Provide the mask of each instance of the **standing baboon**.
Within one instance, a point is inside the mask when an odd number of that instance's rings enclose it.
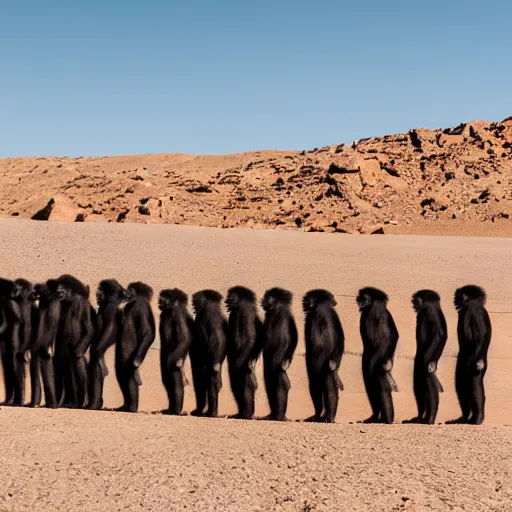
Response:
[[[161,344],[160,359],[162,381],[167,392],[169,404],[168,413],[174,415],[180,415],[183,409],[184,393],[184,379],[183,366],[193,339],[194,323],[192,318],[187,311],[188,296],[180,289],[170,289],[161,291],[159,298],[160,320],[160,340]]]
[[[303,309],[306,317],[305,322],[306,362],[311,397],[314,405],[315,413],[308,421],[334,423],[337,411],[339,390],[342,386],[338,376],[338,372],[344,351],[344,332],[339,318],[334,308],[337,303],[332,294],[325,289],[310,290],[303,298]]]
[[[59,329],[57,335],[54,360],[56,377],[56,393],[59,404],[74,408],[84,408],[88,389],[87,382],[87,364],[85,355],[93,340],[96,326],[96,314],[89,301],[89,288],[76,278],[70,275],[62,275],[57,280],[57,295],[61,302],[61,312]]]
[[[152,288],[143,282],[136,282],[129,285],[124,295],[125,304],[122,312],[118,340],[116,344],[116,357],[115,362],[117,379],[123,395],[124,403],[118,410],[126,412],[137,412],[139,401],[139,388],[142,384],[139,372],[139,368],[143,362],[150,347],[154,341],[156,333],[155,320],[150,304],[153,294]]]
[[[3,404],[8,405],[12,405],[14,401],[16,354],[16,348],[19,343],[19,329],[20,321],[17,308],[11,299],[11,295],[13,287],[13,282],[5,279],[0,279],[0,347],[4,381],[5,397]]]
[[[262,302],[262,306],[265,312],[264,329],[263,361],[264,365],[264,377],[270,412],[266,419],[278,421],[285,421],[290,387],[290,381],[287,374],[287,370],[291,363],[298,341],[298,335],[295,321],[290,309],[292,300],[292,292],[279,288],[272,288],[265,293]]]
[[[30,366],[32,390],[31,407],[39,407],[41,402],[41,379],[42,377],[45,399],[45,406],[49,408],[56,408],[58,404],[55,387],[55,378],[53,358],[56,338],[60,320],[61,303],[57,293],[58,281],[50,280],[45,284],[36,284],[34,294],[38,312],[37,330],[31,350],[31,359]]]
[[[218,417],[218,395],[222,386],[222,380],[221,375],[223,362],[226,356],[228,329],[227,321],[221,310],[222,295],[215,290],[204,290],[195,293],[192,298],[195,315],[195,334],[193,342],[190,348],[190,355],[196,401],[196,409],[190,414],[198,416],[205,415],[209,417]],[[207,404],[208,406],[206,413],[203,412]]]
[[[250,419],[254,416],[255,404],[255,392],[257,388],[257,381],[255,373],[255,366],[263,346],[263,326],[258,316],[256,295],[250,289],[240,286],[230,288],[225,302],[229,313],[229,332],[227,348],[228,367],[232,391],[238,407],[238,413],[233,417],[241,419]]]
[[[29,357],[29,353],[33,339],[32,338],[33,334],[32,325],[35,319],[35,314],[33,288],[32,284],[24,279],[18,279],[14,281],[11,294],[11,315],[14,322],[19,322],[18,335],[18,340],[13,342],[15,383],[13,404],[20,406],[24,405],[25,399],[25,389],[26,367]]]
[[[105,362],[105,354],[108,349],[115,344],[118,336],[118,330],[121,314],[120,307],[125,291],[123,287],[114,279],[102,280],[99,284],[96,293],[96,297],[98,306],[97,327],[97,335],[95,338],[90,350],[90,357],[88,369],[89,387],[89,409],[94,410],[100,410],[103,406],[103,393],[104,381],[109,372]]]
[[[454,298],[454,305],[458,312],[458,322],[457,329],[459,345],[459,353],[457,358],[455,379],[456,390],[462,413],[461,417],[448,423],[468,423],[478,425],[482,424],[484,420],[485,398],[485,393],[483,381],[487,368],[487,355],[492,333],[492,328],[489,315],[485,307],[486,299],[486,293],[482,288],[474,285],[468,285],[456,290]]]
[[[366,390],[373,414],[363,423],[394,423],[394,411],[392,397],[392,391],[397,387],[391,375],[394,355],[399,336],[392,316],[387,308],[388,297],[383,291],[370,287],[360,289],[356,300],[361,313],[360,322],[360,332],[363,343],[362,370]]]
[[[413,307],[417,315],[416,324],[416,337],[417,347],[414,365],[414,392],[418,410],[418,416],[403,423],[417,423],[434,424],[437,415],[439,404],[439,394],[443,389],[436,375],[437,366],[447,340],[447,327],[445,317],[441,308],[439,295],[433,290],[420,290],[413,295],[412,300]]]

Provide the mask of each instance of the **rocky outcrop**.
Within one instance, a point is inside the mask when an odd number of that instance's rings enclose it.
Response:
[[[426,226],[441,222],[467,221],[481,227],[487,223],[506,222],[512,214],[512,118],[499,123],[477,121],[439,130],[414,129],[407,133],[360,140],[350,146],[342,144],[298,152],[263,151],[223,156],[157,155],[93,158],[33,158],[0,160],[0,215],[51,220],[194,224],[208,226],[295,229],[311,232],[385,233],[391,226],[396,233],[406,226]]]

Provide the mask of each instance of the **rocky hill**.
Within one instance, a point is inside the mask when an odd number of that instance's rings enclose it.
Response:
[[[498,225],[505,235],[512,236],[512,117],[500,122],[475,121],[452,128],[435,130],[417,129],[401,134],[360,140],[349,146],[343,144],[299,152],[261,151],[223,156],[197,156],[178,154],[165,154],[111,157],[51,158],[14,158],[0,160],[0,216],[54,220],[190,224],[206,226],[298,229],[308,231],[363,233],[431,233],[440,225],[450,232],[481,233]]]

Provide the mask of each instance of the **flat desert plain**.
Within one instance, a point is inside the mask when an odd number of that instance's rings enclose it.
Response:
[[[454,510],[503,511],[512,510],[512,239],[414,236],[369,236],[159,225],[70,223],[0,220],[0,275],[9,278],[24,277],[36,282],[64,273],[72,273],[94,288],[100,279],[115,278],[124,284],[137,280],[148,282],[157,294],[163,288],[178,287],[190,294],[202,288],[214,288],[225,294],[230,286],[240,284],[253,288],[260,297],[266,289],[277,285],[294,291],[294,310],[301,337],[290,371],[291,388],[287,423],[165,416],[157,413],[166,407],[166,395],[160,381],[158,338],[142,367],[141,414],[133,415],[103,411],[37,410],[3,407],[0,412],[0,510],[60,511],[141,510],[297,511],[330,510]],[[444,386],[438,418],[440,423],[460,415],[453,383],[456,350],[456,314],[452,304],[453,290],[467,283],[485,287],[494,330],[486,379],[487,404],[485,425],[478,427],[460,426],[358,425],[370,412],[361,377],[361,345],[355,296],[359,287],[370,285],[382,288],[391,296],[389,306],[400,333],[393,374],[400,390],[394,396],[397,423],[416,414],[411,379],[415,346],[415,317],[410,300],[412,293],[425,286],[439,291],[449,326],[449,339],[437,373]],[[325,286],[335,294],[346,335],[346,350],[340,373],[344,385],[336,425],[316,425],[297,422],[313,413],[305,370],[301,297],[307,290]],[[120,405],[121,396],[115,380],[112,349],[107,361],[111,370],[106,382],[105,405],[110,408]],[[225,416],[235,411],[225,367],[219,412]],[[268,413],[260,362],[257,416]],[[185,411],[193,409],[193,389],[186,387]],[[190,367],[185,370],[191,383]]]

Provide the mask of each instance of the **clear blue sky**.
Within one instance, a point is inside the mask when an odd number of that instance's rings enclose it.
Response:
[[[500,120],[512,114],[512,2],[508,0],[353,1],[331,0],[232,0],[134,0],[0,0],[0,156],[63,155],[71,156],[159,152],[224,153],[264,148],[302,149],[408,130],[411,126],[446,127],[471,119]]]

